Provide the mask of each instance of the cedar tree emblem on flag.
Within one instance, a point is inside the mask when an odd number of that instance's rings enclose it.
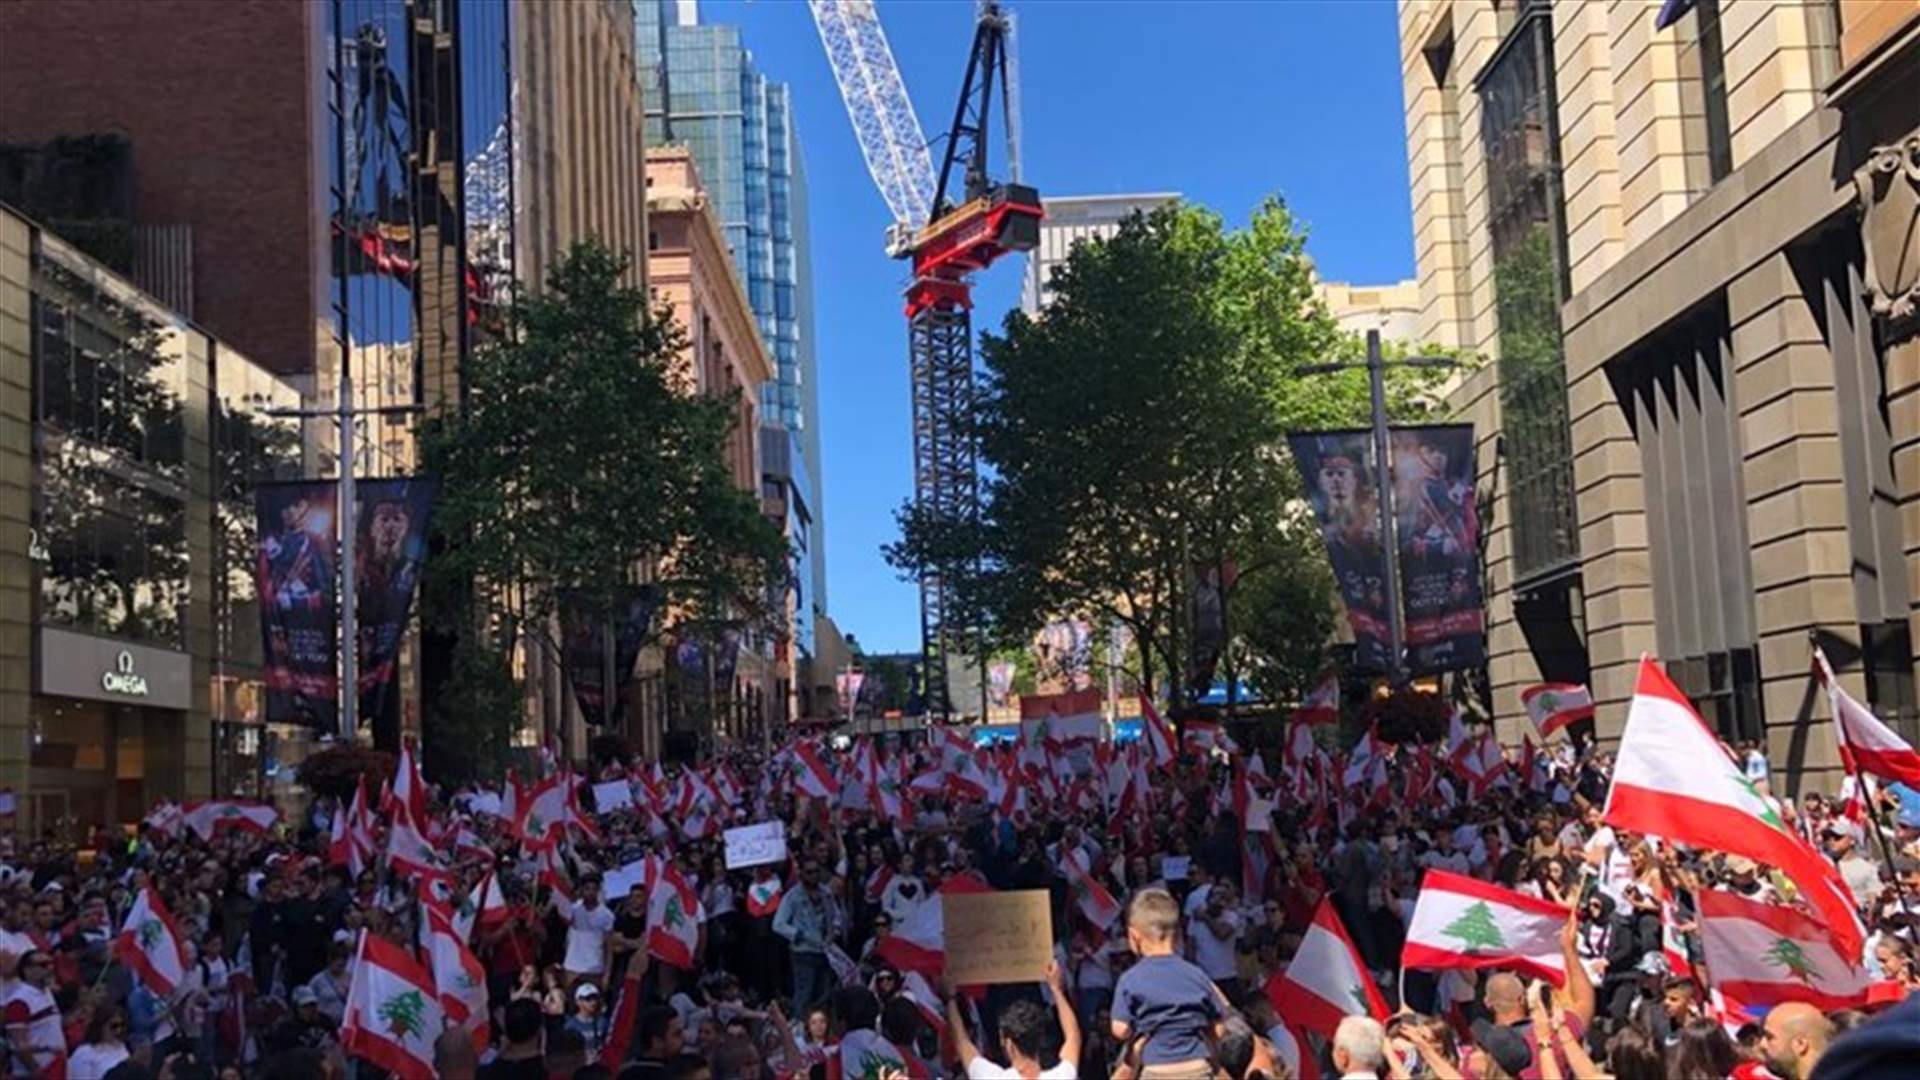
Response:
[[[1807,985],[1811,985],[1815,967],[1798,943],[1788,938],[1782,937],[1777,939],[1764,955],[1769,962],[1784,968],[1794,978]]]
[[[138,934],[140,945],[143,951],[152,952],[165,936],[165,929],[158,919],[149,918],[143,921],[138,928]]]
[[[418,990],[410,989],[388,999],[378,1007],[378,1016],[387,1023],[390,1033],[399,1039],[404,1040],[420,1031],[422,1014],[425,1010],[425,1000]]]
[[[679,897],[675,895],[670,895],[666,902],[664,913],[664,922],[670,928],[678,928],[683,924],[684,920]]]
[[[1442,933],[1458,939],[1464,944],[1466,953],[1481,950],[1502,950],[1508,947],[1487,903],[1482,901],[1471,906],[1449,925],[1443,929]]]

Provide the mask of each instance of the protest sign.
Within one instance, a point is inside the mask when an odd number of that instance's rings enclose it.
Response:
[[[1254,798],[1248,804],[1245,829],[1249,832],[1272,832],[1272,816],[1274,805],[1270,799]]]
[[[726,868],[731,870],[784,861],[788,856],[784,822],[771,821],[727,829],[724,834]]]
[[[630,781],[622,779],[592,784],[592,788],[598,812],[604,814],[611,813],[621,810],[631,810],[634,805]]]
[[[1190,856],[1175,856],[1170,855],[1162,857],[1162,878],[1167,881],[1182,881],[1187,879],[1190,862]]]
[[[955,985],[978,985],[1040,981],[1053,955],[1050,900],[1047,890],[1018,890],[971,893],[942,893],[944,937],[951,946],[945,952],[946,974]]]

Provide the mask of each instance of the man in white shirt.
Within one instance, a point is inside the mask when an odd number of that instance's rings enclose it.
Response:
[[[1031,1000],[1014,1001],[1000,1013],[998,1028],[1001,1050],[1009,1063],[1003,1066],[984,1057],[969,1036],[954,995],[949,990],[946,1008],[948,1024],[958,1059],[963,1062],[969,1080],[1076,1080],[1082,1035],[1073,1009],[1069,1004],[1060,965],[1050,964],[1045,978],[1054,1001],[1058,1023],[1063,1037],[1056,1065],[1043,1068],[1040,1057],[1047,1040],[1048,1027],[1044,1011]]]
[[[1879,863],[1859,853],[1857,838],[1844,818],[1835,818],[1824,826],[1822,833],[1827,853],[1833,859],[1858,907],[1866,908],[1882,890]]]
[[[67,1055],[61,1011],[52,994],[52,956],[44,950],[35,948],[19,957],[16,983],[0,1009],[4,1018],[5,1030],[17,1067],[26,1067],[20,1075],[47,1073],[62,1069]]]
[[[910,851],[900,854],[894,873],[887,883],[880,898],[880,908],[898,925],[904,923],[925,896],[925,885],[915,872],[915,857]]]
[[[614,925],[615,917],[611,909],[601,902],[601,879],[596,873],[583,877],[577,898],[571,902],[559,901],[559,911],[568,926],[563,970],[567,973],[569,984],[585,976],[604,977],[606,966],[606,940]]]
[[[1188,935],[1192,945],[1194,963],[1217,985],[1230,1001],[1240,1001],[1241,989],[1237,968],[1238,943],[1244,924],[1241,916],[1235,908],[1235,888],[1229,883],[1220,880],[1210,888],[1205,906],[1188,920]]]

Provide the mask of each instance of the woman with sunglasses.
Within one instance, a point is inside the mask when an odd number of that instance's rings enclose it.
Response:
[[[61,1011],[53,995],[52,956],[42,948],[35,948],[23,955],[18,963],[16,980],[3,1008],[6,1035],[18,1068],[23,1065],[33,1074],[53,1070],[66,1060],[66,1048]]]
[[[127,1023],[125,1015],[117,1006],[103,1004],[94,1013],[83,1040],[73,1051],[68,1061],[67,1080],[102,1080],[108,1072],[130,1056],[126,1045]]]

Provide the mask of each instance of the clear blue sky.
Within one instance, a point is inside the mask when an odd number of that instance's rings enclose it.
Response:
[[[1412,276],[1413,260],[1394,4],[1389,0],[1206,2],[1016,0],[1023,99],[1023,166],[1026,180],[1048,195],[1174,190],[1239,224],[1266,193],[1281,193],[1312,229],[1310,250],[1325,278],[1374,284]],[[888,213],[868,176],[807,8],[798,0],[701,0],[702,22],[740,24],[760,71],[791,84],[811,189],[812,260],[816,293],[830,614],[870,652],[918,649],[917,591],[884,564],[879,548],[894,537],[893,510],[912,493],[909,401],[901,295],[906,269],[881,250]],[[957,96],[972,32],[972,0],[878,0],[882,21],[929,139],[944,133]],[[975,327],[995,326],[1018,301],[1021,266],[1011,261],[976,278]]]

